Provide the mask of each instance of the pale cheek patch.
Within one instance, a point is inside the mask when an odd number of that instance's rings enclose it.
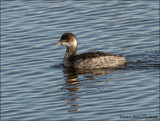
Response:
[[[77,47],[77,41],[78,40],[74,39],[73,46],[76,47]]]
[[[69,45],[67,42],[62,42],[62,45],[66,46],[70,46]]]

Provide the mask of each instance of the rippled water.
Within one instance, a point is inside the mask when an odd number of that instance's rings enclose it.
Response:
[[[77,1],[73,0],[49,1],[18,1],[20,0],[8,1],[3,0],[1,3],[1,71],[1,121],[16,120],[26,121],[29,120],[91,120],[142,120],[147,119],[158,120],[159,116],[159,46],[159,5],[158,0],[151,1],[139,0],[130,1],[118,0],[106,1],[102,0],[98,1]],[[77,36],[79,44],[78,53],[89,51],[102,51],[125,56],[130,64],[120,69],[113,69],[109,70],[105,69],[91,70],[74,70],[66,69],[61,65],[65,51],[65,47],[54,45],[51,43],[58,41],[61,35],[66,32],[72,32]]]

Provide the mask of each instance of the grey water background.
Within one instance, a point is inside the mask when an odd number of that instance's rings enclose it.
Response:
[[[159,1],[157,0],[107,0],[80,1],[74,0],[53,0],[55,1],[47,0],[13,0],[7,1],[3,0],[1,3],[1,120],[6,121],[21,120],[19,121],[60,120],[115,120],[159,120],[159,43]],[[51,44],[60,39],[61,35],[66,32],[72,32],[77,36],[79,45],[78,48],[78,53],[90,51],[101,51],[125,56],[129,62],[127,66],[119,69],[102,69],[86,71],[88,70],[79,71],[66,69],[61,65],[65,52],[65,47]]]

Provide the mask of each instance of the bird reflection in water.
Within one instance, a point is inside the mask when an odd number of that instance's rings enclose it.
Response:
[[[81,88],[77,85],[79,84],[78,77],[78,76],[75,72],[75,71],[70,68],[66,69],[68,68],[64,68],[64,71],[66,84],[62,89],[62,90],[66,89],[64,90],[68,90],[67,100],[69,101],[68,103],[70,106],[70,110],[69,108],[68,112],[74,112],[79,110],[78,107],[79,106],[81,105],[77,104],[77,102],[80,97],[79,98],[79,93],[77,91]]]
[[[82,81],[88,80],[93,80],[94,77],[106,75],[112,73],[117,72],[117,70],[111,69],[95,69],[89,70],[85,69],[84,71],[84,69],[80,69],[68,68],[65,67],[64,66],[63,71],[65,75],[65,79],[66,83],[62,89],[62,90],[66,90],[68,91],[67,94],[66,100],[68,100],[69,107],[68,112],[73,112],[78,111],[81,109],[79,108],[80,104],[78,100],[81,98],[81,97],[79,93],[80,93],[80,82],[82,85]],[[84,80],[81,79],[79,82],[78,77],[79,76],[82,75],[82,76],[86,75],[84,79]]]

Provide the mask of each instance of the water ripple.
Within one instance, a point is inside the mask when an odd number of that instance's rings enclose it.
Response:
[[[1,92],[2,96],[1,103],[1,116],[2,120],[78,120],[130,120],[130,118],[125,119],[120,116],[140,116],[144,115],[151,116],[156,116],[154,120],[158,119],[159,75],[159,32],[159,11],[158,1],[143,1],[145,0],[133,1],[116,0],[108,1],[78,1],[74,0],[70,1],[53,1],[47,0],[45,1],[2,1],[1,6],[2,13],[1,22],[1,70],[2,74],[1,79]],[[125,56],[129,63],[123,68],[119,69],[79,70],[72,70],[64,68],[61,65],[66,48],[53,45],[52,43],[58,41],[63,32],[72,32],[77,36],[79,45],[78,49],[78,53],[89,51],[102,51]]]

